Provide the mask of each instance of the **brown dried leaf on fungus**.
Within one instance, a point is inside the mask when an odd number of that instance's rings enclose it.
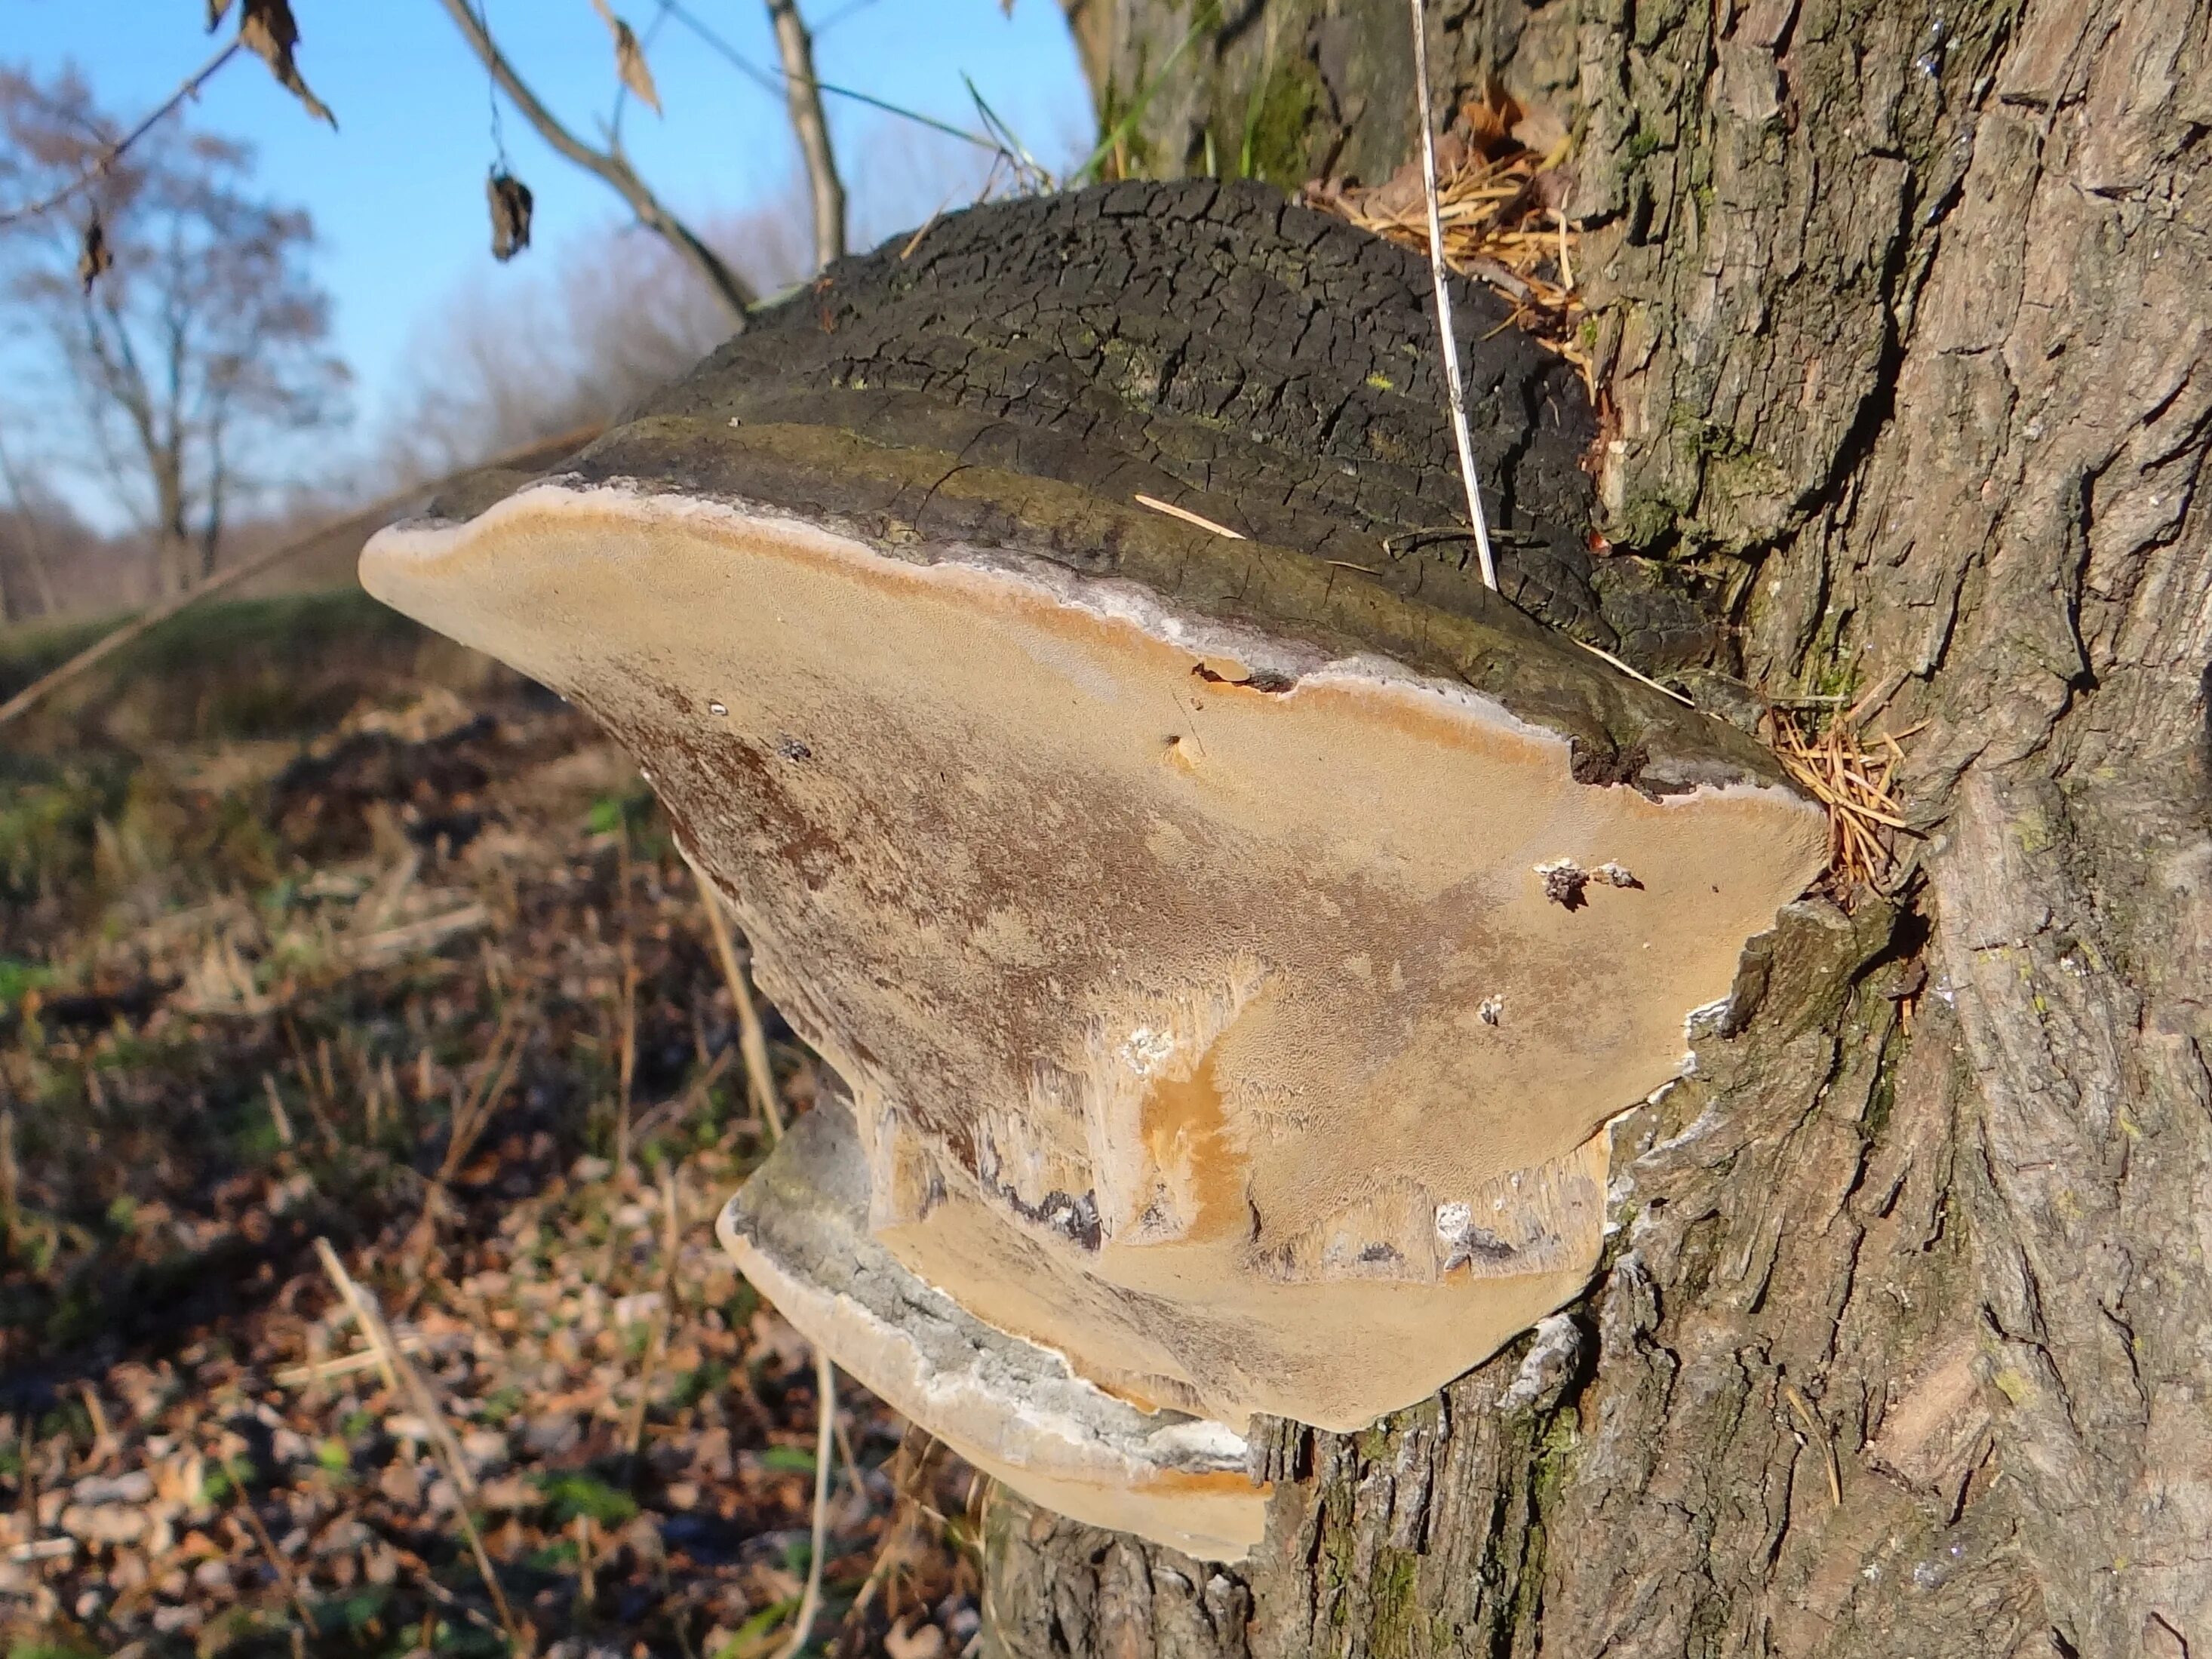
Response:
[[[656,88],[641,46],[631,26],[612,11],[605,0],[593,0],[594,7],[609,28],[614,42],[618,75],[623,85],[659,115],[662,111]]]
[[[295,95],[311,116],[326,122],[335,130],[337,125],[333,113],[310,91],[294,63],[294,53],[299,40],[299,31],[288,0],[244,0],[239,31],[239,42],[264,59],[279,84]],[[228,0],[210,0],[210,27],[214,27],[228,7]]]

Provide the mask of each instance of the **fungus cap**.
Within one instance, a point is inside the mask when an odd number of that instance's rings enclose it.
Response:
[[[1349,1429],[1425,1395],[1577,1293],[1597,1259],[1606,1178],[1602,1123],[1680,1070],[1686,1015],[1727,995],[1741,949],[1821,867],[1825,820],[1732,734],[1667,705],[1532,625],[1437,616],[1292,550],[1218,538],[1136,508],[1085,502],[1085,528],[1109,538],[1120,563],[1097,575],[1020,546],[869,531],[848,518],[729,489],[609,476],[532,484],[470,517],[387,530],[363,555],[362,580],[377,597],[549,684],[596,714],[646,768],[685,848],[735,908],[769,994],[852,1090],[871,1234],[900,1264],[981,1321],[1062,1355],[1074,1372],[1144,1410],[1176,1409],[1241,1430],[1255,1411]],[[1577,748],[1595,716],[1634,702],[1654,756],[1640,787],[1588,780]],[[1470,689],[1484,674],[1545,689],[1519,701]],[[663,453],[678,440],[655,428],[614,456]],[[841,478],[889,464],[854,444]],[[810,1294],[787,1273],[787,1311]]]

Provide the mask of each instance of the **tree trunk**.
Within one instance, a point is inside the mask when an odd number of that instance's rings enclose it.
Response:
[[[1907,738],[1911,869],[1893,898],[1803,901],[1747,956],[1727,1033],[1699,1043],[1694,1074],[1615,1127],[1614,1249],[1567,1324],[1520,1344],[1423,1405],[1356,1436],[1274,1429],[1269,1540],[1243,1567],[1220,1571],[995,1498],[988,1527],[991,1640],[1018,1655],[2205,1655],[2212,1646],[2212,560],[2196,488],[2212,428],[2205,134],[2212,126],[2212,38],[2191,0],[1457,0],[1432,9],[1435,54],[1465,94],[1493,71],[1578,131],[1577,216],[1601,407],[1601,526],[1614,543],[1721,577],[1736,667],[1770,694],[1874,694],[1884,727]],[[1212,151],[1282,179],[1328,168],[1381,179],[1413,138],[1405,10],[1399,0],[1260,0],[1200,9],[1200,34],[1165,76],[1159,68],[1193,26],[1182,0],[1120,0],[1099,64],[1109,119],[1149,88],[1132,163],[1174,173]]]

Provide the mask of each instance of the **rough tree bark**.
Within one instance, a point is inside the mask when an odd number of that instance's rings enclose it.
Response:
[[[1911,738],[1911,872],[1894,899],[1805,900],[1747,961],[1727,1031],[1700,1042],[1694,1076],[1616,1126],[1615,1249],[1571,1319],[1365,1434],[1276,1431],[1269,1541],[1243,1569],[1218,1571],[998,1501],[989,1525],[991,1641],[1012,1654],[2200,1655],[2212,1652],[2212,558],[2197,485],[2212,428],[2205,134],[2212,128],[2212,45],[2203,6],[2168,0],[1449,0],[1435,9],[1437,56],[1466,91],[1495,71],[1579,132],[1577,217],[1607,432],[1597,454],[1601,524],[1615,544],[1702,572],[1729,628],[1721,660],[1771,693],[1886,693],[1883,723]],[[1412,141],[1401,6],[1382,0],[1086,0],[1086,50],[1109,116],[1152,85],[1133,155],[1151,172],[1191,170],[1206,152],[1288,182],[1329,168],[1379,179]]]

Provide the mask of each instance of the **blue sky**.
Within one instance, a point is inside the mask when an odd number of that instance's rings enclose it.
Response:
[[[436,0],[295,0],[302,76],[338,118],[338,132],[311,121],[256,60],[240,57],[209,86],[186,119],[255,144],[267,193],[313,212],[322,244],[319,274],[336,299],[337,345],[357,374],[360,424],[373,427],[401,377],[401,359],[425,319],[464,283],[529,283],[532,255],[501,270],[489,259],[483,185],[493,154],[485,77]],[[1084,147],[1091,124],[1087,94],[1056,0],[1018,0],[1009,18],[998,0],[800,0],[816,28],[818,75],[970,128],[975,124],[963,71],[1043,161],[1057,164]],[[773,199],[788,190],[799,162],[780,97],[763,92],[669,18],[647,49],[665,118],[630,103],[623,138],[637,170],[678,213],[703,218]],[[74,61],[113,115],[128,121],[161,100],[212,49],[202,28],[204,0],[0,0],[0,58],[46,74]],[[587,0],[483,0],[493,31],[538,94],[581,136],[595,138],[616,89],[610,34]],[[860,106],[830,100],[830,124],[860,217],[884,218],[886,194],[902,205],[926,193],[952,145]],[[535,254],[621,226],[628,215],[605,186],[557,158],[510,109],[503,119],[506,150],[536,197]],[[774,65],[774,46],[762,0],[686,0],[687,8],[758,65]],[[615,0],[615,9],[642,32],[656,13],[655,0]]]

